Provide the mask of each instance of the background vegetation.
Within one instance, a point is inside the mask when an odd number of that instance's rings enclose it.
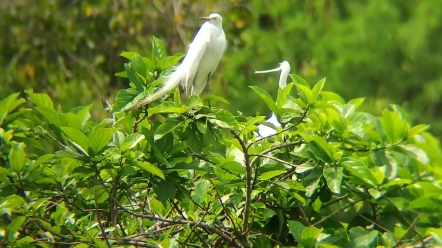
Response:
[[[442,42],[440,36],[442,32],[442,3],[438,0],[415,1],[411,0],[359,0],[355,1],[333,0],[284,0],[276,2],[255,0],[243,1],[238,0],[220,1],[205,0],[189,1],[180,0],[168,1],[116,0],[111,2],[107,1],[45,0],[34,2],[20,1],[0,1],[0,67],[4,71],[0,87],[0,97],[28,88],[48,93],[65,108],[92,103],[93,118],[105,115],[99,103],[101,96],[112,99],[118,89],[127,86],[127,81],[113,77],[114,73],[122,70],[123,59],[118,55],[123,51],[133,51],[147,55],[151,50],[150,42],[153,35],[165,41],[166,48],[172,53],[185,52],[187,43],[191,40],[201,23],[195,18],[215,11],[222,13],[229,46],[220,67],[213,77],[212,92],[216,95],[222,95],[233,104],[224,106],[233,111],[239,110],[247,114],[258,112],[269,114],[268,109],[256,96],[247,91],[247,86],[256,84],[257,77],[252,71],[276,67],[280,61],[287,60],[291,63],[292,71],[306,78],[308,82],[315,82],[327,75],[328,83],[325,89],[335,91],[345,98],[367,97],[366,109],[378,113],[389,103],[396,103],[409,110],[413,121],[431,124],[433,132],[442,136],[441,104],[440,93],[442,89]],[[259,85],[272,95],[276,94],[275,76],[268,75],[268,80]]]

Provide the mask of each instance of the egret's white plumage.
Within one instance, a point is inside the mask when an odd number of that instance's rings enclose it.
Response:
[[[213,13],[207,17],[199,18],[205,20],[206,20],[190,45],[188,51],[184,60],[170,76],[165,81],[160,90],[140,101],[139,106],[147,104],[160,98],[175,87],[182,81],[186,96],[195,95],[200,95],[209,81],[212,74],[216,69],[225,50],[227,45],[227,43],[224,32],[222,28],[222,18],[219,14]]]
[[[255,71],[255,75],[257,73],[266,73],[270,72],[281,71],[280,77],[279,80],[279,88],[283,88],[286,87],[287,83],[287,78],[289,74],[290,70],[290,66],[288,62],[287,61],[283,61],[278,68],[262,71]],[[268,136],[276,134],[277,132],[276,130],[270,127],[269,127],[262,124],[258,125],[258,134],[262,137],[268,137]],[[272,111],[272,116],[266,121],[272,124],[276,127],[280,127],[281,125],[277,119],[275,114]]]

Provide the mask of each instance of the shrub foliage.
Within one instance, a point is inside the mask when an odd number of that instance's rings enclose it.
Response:
[[[0,223],[1,246],[28,247],[101,247],[120,246],[151,247],[272,247],[276,246],[321,247],[383,247],[442,244],[441,165],[442,158],[439,142],[427,131],[428,125],[411,126],[407,112],[395,105],[389,105],[379,117],[359,110],[364,98],[345,101],[337,94],[323,90],[325,78],[312,87],[298,75],[291,75],[292,81],[286,88],[279,90],[276,99],[257,86],[250,87],[279,118],[282,125],[275,135],[263,138],[256,135],[256,125],[265,121],[265,116],[249,116],[206,105],[200,97],[194,96],[182,103],[178,89],[170,97],[141,109],[137,108],[137,101],[151,93],[183,55],[167,56],[162,42],[154,37],[152,57],[145,57],[126,51],[121,55],[130,60],[118,75],[130,81],[130,88],[120,90],[112,106],[104,102],[109,117],[98,122],[91,121],[90,106],[76,107],[66,112],[60,106],[56,107],[49,96],[28,90],[22,97],[19,93],[12,94],[0,102],[0,212],[2,216]],[[228,103],[223,97],[209,95],[208,100]]]

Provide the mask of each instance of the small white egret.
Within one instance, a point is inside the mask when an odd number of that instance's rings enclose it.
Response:
[[[186,96],[193,95],[200,95],[208,83],[212,74],[216,69],[227,46],[227,41],[222,26],[222,18],[218,13],[213,13],[206,17],[201,17],[202,20],[206,20],[190,45],[188,51],[184,60],[170,76],[165,81],[165,82],[159,90],[153,94],[145,98],[138,103],[138,106],[142,106],[160,98],[171,90],[181,82],[185,91]]]
[[[272,72],[281,71],[280,77],[279,80],[279,88],[281,89],[287,86],[287,78],[289,74],[290,70],[290,66],[288,62],[287,61],[283,61],[278,68],[262,71],[255,71],[255,74],[262,73],[267,73]],[[277,133],[276,130],[270,127],[269,127],[262,124],[258,125],[258,132],[260,136],[264,138]],[[273,111],[271,117],[266,121],[272,124],[276,127],[280,127],[281,125],[277,119],[275,113],[274,115]]]

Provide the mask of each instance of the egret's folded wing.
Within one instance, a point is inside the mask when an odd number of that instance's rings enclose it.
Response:
[[[201,60],[206,51],[209,44],[210,36],[210,29],[205,23],[195,37],[193,41],[189,46],[189,48],[185,58],[182,64],[185,68],[186,72],[186,75],[184,83],[186,91],[186,95],[190,91]]]

